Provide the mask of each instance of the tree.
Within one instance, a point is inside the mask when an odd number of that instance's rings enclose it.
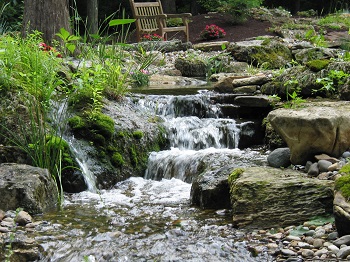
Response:
[[[173,14],[177,13],[176,12],[176,8],[175,1],[173,0],[161,0],[164,13]]]
[[[23,37],[35,30],[39,31],[43,33],[43,38],[46,43],[51,43],[54,38],[55,38],[55,34],[59,32],[60,28],[64,28],[68,31],[71,32],[69,20],[68,0],[25,0],[24,3],[23,26],[22,31]]]
[[[92,34],[97,34],[98,32],[98,0],[88,0],[87,3],[87,28],[89,33]]]

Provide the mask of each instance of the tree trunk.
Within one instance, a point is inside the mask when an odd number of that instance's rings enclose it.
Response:
[[[71,32],[69,21],[68,0],[24,0],[24,6],[23,25],[22,32],[23,36],[25,36],[36,30],[43,33],[43,38],[45,42],[50,44],[55,37],[55,34],[59,32],[60,28],[64,28],[68,31]]]
[[[89,34],[97,34],[98,32],[98,0],[88,0],[87,3],[87,29]]]
[[[173,14],[177,13],[176,12],[176,5],[174,0],[161,0],[164,13]]]

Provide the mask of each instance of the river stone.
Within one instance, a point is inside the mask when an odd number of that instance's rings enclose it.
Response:
[[[339,238],[334,241],[333,240],[333,244],[339,247],[343,245],[350,245],[350,235],[345,235]]]
[[[308,175],[311,177],[317,177],[319,174],[318,163],[315,163],[311,164],[308,170]]]
[[[257,108],[255,107],[261,108],[265,108],[270,107],[270,100],[268,96],[264,96],[260,95],[262,96],[238,96],[234,99],[234,103],[240,106],[248,107],[252,107]]]
[[[272,167],[278,168],[283,167],[287,167],[291,164],[290,159],[290,150],[287,146],[286,148],[278,148],[271,152],[267,158],[268,164]]]
[[[350,145],[350,105],[342,102],[326,102],[324,103],[315,103],[314,106],[309,106],[304,108],[292,109],[281,108],[270,112],[267,118],[276,131],[286,142],[291,151],[291,162],[294,164],[304,164],[315,155],[320,153],[324,153],[338,158]]]
[[[329,167],[333,164],[329,161],[325,160],[319,160],[317,164],[318,164],[319,171],[322,172],[327,172]]]
[[[31,166],[22,164],[12,164],[9,163],[0,165],[0,209],[7,210],[15,210],[19,207],[21,207],[31,214],[36,214],[45,212],[52,209],[56,206],[57,196],[57,192],[55,183],[46,169]]]
[[[245,86],[237,87],[233,88],[232,93],[237,94],[254,94],[256,92],[257,88],[256,86],[251,85],[249,86]]]
[[[350,204],[342,195],[340,192],[336,192],[335,195],[333,204],[335,223],[339,236],[350,235]],[[350,240],[350,236],[349,237],[349,242]]]
[[[289,169],[279,169],[268,167],[249,167],[235,180],[230,185],[230,193],[233,216],[233,222],[235,226],[242,227],[246,226],[257,228],[276,228],[299,224],[309,220],[313,217],[318,216],[323,216],[328,214],[332,214],[333,188],[333,181],[324,181],[307,177],[300,172]]]
[[[341,248],[340,249],[337,253],[337,257],[341,259],[343,259],[348,258],[346,257],[350,255],[350,246],[346,246]]]
[[[25,225],[32,222],[32,218],[27,212],[22,210],[23,211],[18,212],[17,216],[15,217],[15,221],[18,225],[22,226],[26,226]]]

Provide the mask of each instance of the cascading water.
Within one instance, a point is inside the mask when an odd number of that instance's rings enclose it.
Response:
[[[173,177],[189,182],[200,172],[200,168],[207,165],[214,166],[219,166],[232,161],[242,161],[247,157],[247,153],[238,149],[241,127],[247,123],[237,124],[234,119],[226,118],[221,118],[223,115],[220,108],[217,104],[213,103],[210,97],[211,92],[202,91],[198,95],[186,96],[150,96],[134,99],[142,110],[154,113],[162,117],[171,149],[166,151],[156,152],[152,152],[149,157],[148,166],[146,171],[145,178],[159,180],[163,178],[169,179]]]
[[[255,161],[264,161],[264,157],[249,149],[243,151],[237,148],[242,125],[229,118],[224,119],[218,107],[211,103],[210,96],[206,93],[193,96],[136,96],[131,99],[141,110],[155,113],[163,119],[171,146],[169,150],[151,153],[145,178],[134,177],[118,183],[111,190],[100,190],[98,194],[88,191],[67,195],[65,199],[64,212],[55,212],[44,215],[43,220],[47,221],[40,224],[34,233],[36,241],[41,245],[42,261],[206,261],[236,261],[243,262],[274,261],[265,251],[256,256],[252,256],[247,247],[256,245],[259,241],[251,239],[249,232],[232,228],[230,216],[228,210],[204,211],[190,205],[191,180],[208,166],[220,167],[233,161],[239,161],[243,164]]]

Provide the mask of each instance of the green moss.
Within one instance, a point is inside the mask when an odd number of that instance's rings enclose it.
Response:
[[[307,62],[306,66],[311,70],[315,72],[317,72],[327,67],[330,62],[330,60],[322,59],[317,59],[315,60],[314,60]]]
[[[86,123],[82,117],[76,115],[76,116],[73,117],[68,119],[68,123],[70,127],[74,130],[80,130],[86,128],[87,128],[87,124]]]
[[[336,190],[340,191],[344,198],[349,199],[350,199],[350,174],[347,174],[339,178],[335,181],[335,190]]]
[[[91,125],[91,128],[90,129],[94,130],[94,132],[99,134],[106,138],[106,139],[110,139],[113,135],[115,131],[114,122],[112,118],[106,115],[101,113],[97,113],[94,118],[94,120],[91,120],[89,124]]]
[[[241,173],[242,175],[245,170],[242,168],[237,168],[229,175],[228,179],[228,183],[231,184],[240,177]]]
[[[135,146],[133,144],[130,148],[130,150],[131,162],[133,166],[137,166],[139,161],[138,160],[138,159]]]
[[[141,130],[137,130],[132,133],[134,134],[132,134],[135,139],[141,139],[143,136],[143,132]]]
[[[119,167],[123,166],[125,162],[124,161],[123,157],[120,153],[116,152],[112,155],[111,160],[111,162],[113,166],[118,167]]]
[[[339,171],[341,173],[345,173],[346,175],[350,175],[350,162],[348,163],[342,167]]]

